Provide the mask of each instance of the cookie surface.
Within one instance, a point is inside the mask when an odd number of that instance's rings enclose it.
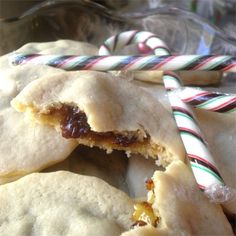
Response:
[[[11,183],[0,186],[0,230],[2,236],[15,235],[27,236],[32,235],[38,236],[43,235],[69,235],[118,235],[129,228],[131,223],[130,218],[133,208],[133,201],[124,193],[112,187],[98,178],[79,175],[64,171],[50,173],[39,173],[31,174]]]
[[[201,110],[199,109],[195,109],[195,113],[199,121],[199,127],[203,130],[210,149],[213,155],[215,161],[219,169],[221,175],[227,185],[228,186],[234,189],[234,195],[236,196],[236,161],[235,157],[236,143],[236,114],[234,113],[224,114],[206,111]],[[236,197],[228,203],[224,204],[225,206],[231,213],[236,214]]]
[[[61,70],[47,66],[24,65],[20,66],[12,66],[9,62],[9,55],[0,57],[0,131],[0,184],[16,179],[30,172],[39,170],[47,166],[65,159],[75,147],[77,144],[71,140],[67,140],[61,137],[55,130],[48,126],[43,127],[36,124],[32,125],[23,115],[15,111],[10,105],[10,101],[30,82],[37,79],[43,75],[48,74],[52,75],[61,72]],[[29,43],[15,52],[20,53],[60,53],[69,54],[73,53],[90,54],[96,54],[97,50],[95,47],[86,43],[75,42],[68,40],[60,40],[56,42],[42,43]]]
[[[12,100],[12,104],[18,111],[30,113],[36,121],[45,124],[49,124],[58,128],[64,137],[76,139],[79,143],[91,146],[98,146],[108,150],[117,149],[132,153],[139,153],[145,156],[150,156],[155,158],[159,157],[161,164],[165,166],[175,159],[184,160],[184,150],[175,124],[170,112],[169,112],[156,100],[142,89],[132,83],[126,81],[107,73],[90,71],[81,71],[79,72],[66,72],[53,76],[47,76],[40,79],[29,84],[17,97]]]
[[[138,227],[124,234],[124,236],[133,235],[200,235],[233,235],[232,229],[220,206],[214,203],[211,203],[197,187],[195,180],[189,167],[180,161],[177,161],[170,164],[167,168],[165,172],[156,171],[152,179],[154,185],[152,190],[150,190],[148,197],[148,203],[151,204],[154,214],[159,217],[157,227],[153,227],[149,224],[145,226]]]
[[[236,113],[220,113],[208,111],[201,109],[197,109],[193,108],[193,112],[195,113],[199,126],[208,144],[210,152],[211,152],[215,162],[218,167],[220,173],[227,186],[236,189],[236,161],[235,157],[236,137]],[[164,107],[170,111],[172,111],[168,100],[165,95],[165,91],[162,86],[154,85],[150,85],[146,83],[141,83],[136,82],[136,84],[144,89],[151,94],[156,97],[157,100],[161,102]],[[225,204],[225,206],[231,213],[236,214],[236,199],[235,199],[229,203]],[[222,91],[226,93],[233,93],[233,89],[232,85],[231,87],[219,88],[209,88],[209,91]]]
[[[106,151],[95,147],[92,148],[81,145],[79,145],[65,160],[61,162],[47,168],[42,171],[45,172],[51,172],[55,171],[64,170],[76,173],[82,175],[93,176],[99,178],[103,180],[112,186],[121,190],[125,192],[130,196],[130,187],[127,182],[126,177],[128,166],[130,160],[123,151],[114,151],[108,154]]]

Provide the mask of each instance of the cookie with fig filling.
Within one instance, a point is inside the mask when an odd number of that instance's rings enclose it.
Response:
[[[235,156],[236,138],[236,116],[235,112],[227,113],[223,113],[213,112],[202,109],[196,108],[192,108],[198,122],[199,126],[208,144],[210,152],[211,152],[215,162],[226,185],[235,190],[236,188],[236,160]],[[153,95],[157,100],[161,102],[164,107],[170,111],[171,111],[170,103],[165,95],[165,89],[161,86],[157,85],[138,82],[136,80],[135,84],[139,86],[149,93]],[[232,93],[234,88],[233,83],[228,83],[227,86],[222,87],[218,88],[207,88],[210,92],[211,90],[216,91],[227,93]],[[224,205],[230,213],[236,214],[236,197],[233,200],[224,204]]]
[[[165,166],[175,160],[184,160],[185,154],[176,126],[170,112],[169,112],[156,100],[142,89],[132,83],[114,76],[110,74],[101,72],[82,71],[80,72],[66,72],[53,76],[45,76],[31,83],[17,96],[12,101],[12,105],[18,112],[23,112],[34,121],[43,125],[50,125],[55,127],[65,139],[76,140],[79,144],[83,144],[91,147],[97,146],[110,152],[114,149],[120,150],[124,150],[128,153],[138,153],[148,157],[159,158],[159,163]]]
[[[156,171],[152,179],[147,184],[147,188],[149,189],[147,202],[142,202],[135,204],[135,210],[133,215],[134,223],[134,228],[121,235],[124,236],[143,235],[147,236],[158,235],[194,235],[198,236],[205,235],[222,235],[229,236],[233,235],[232,229],[220,205],[210,202],[202,192],[198,188],[192,173],[188,166],[180,161],[173,162],[167,167],[165,172],[160,171]]]
[[[0,56],[0,131],[0,184],[8,182],[34,171],[37,171],[61,161],[65,159],[73,150],[78,144],[72,140],[64,139],[50,126],[41,126],[37,124],[33,124],[28,121],[23,114],[16,112],[10,105],[10,101],[30,82],[37,79],[46,74],[51,75],[62,72],[62,70],[44,65],[34,65],[30,64],[18,66],[14,66],[9,63],[9,55]],[[54,54],[83,54],[92,55],[98,51],[95,46],[86,43],[76,42],[69,40],[60,40],[55,42],[39,43],[30,43],[15,51],[18,53],[31,53]]]
[[[133,200],[129,198],[126,194],[110,185],[98,178],[94,177],[80,175],[65,171],[48,173],[38,173],[30,174],[14,182],[0,186],[0,228],[1,236],[16,235],[26,236],[31,235],[55,235],[59,236],[70,235],[99,235],[108,236],[112,235],[117,236],[129,228],[131,222],[130,218],[132,213]]]

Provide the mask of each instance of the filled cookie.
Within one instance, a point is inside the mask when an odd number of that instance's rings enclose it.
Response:
[[[75,174],[65,171],[60,171],[49,173],[36,173],[28,175],[14,182],[0,186],[0,230],[2,236],[15,235],[27,236],[30,235],[59,235],[63,236],[68,235],[108,235],[119,235],[123,232],[128,229],[131,223],[130,216],[132,214],[133,202],[126,194],[112,187],[103,181],[95,177],[84,176]]]

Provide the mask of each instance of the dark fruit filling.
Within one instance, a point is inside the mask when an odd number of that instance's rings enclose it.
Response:
[[[148,179],[145,181],[146,185],[146,189],[149,190],[149,191],[154,189],[154,183],[152,179]]]
[[[142,143],[142,144],[148,142],[149,137],[145,138],[142,142],[138,140],[137,135],[133,134],[123,135],[118,133],[108,132],[98,132],[92,131],[87,121],[87,118],[85,113],[76,107],[67,105],[63,105],[60,109],[55,108],[51,109],[49,115],[54,115],[59,117],[60,123],[60,127],[62,132],[62,136],[66,138],[86,138],[98,141],[102,140],[118,146],[127,147],[135,144]]]
[[[154,213],[154,212],[150,203],[146,202],[139,202],[134,205],[134,208],[135,210],[133,214],[133,220],[134,220],[136,224],[136,222],[143,221],[147,223],[147,224],[151,224],[152,226],[157,227],[157,226],[159,219]]]

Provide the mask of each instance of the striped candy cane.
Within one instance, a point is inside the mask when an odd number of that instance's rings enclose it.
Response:
[[[197,124],[197,122],[189,106],[182,101],[175,93],[175,89],[181,89],[181,83],[179,78],[176,74],[169,72],[165,72],[163,78],[165,87],[167,91],[170,104],[171,104],[173,114],[178,128],[184,145],[195,177],[198,184],[199,188],[203,190],[215,184],[220,185],[224,184],[223,180],[218,170],[211,154],[200,130]]]
[[[198,55],[177,55],[173,56],[169,55],[160,56],[152,55],[144,55],[138,56],[134,55],[122,56],[88,56],[66,55],[54,55],[32,54],[14,54],[10,56],[10,62],[14,65],[24,64],[29,63],[37,65],[46,65],[71,71],[76,70],[95,70],[99,71],[118,70],[134,71],[139,70],[159,70],[163,71],[168,70],[173,70],[177,71],[182,70],[199,70],[208,71],[217,70],[229,72],[236,72],[236,58],[231,56],[224,56],[220,55],[218,56],[206,55],[202,56]],[[104,45],[101,51],[107,54],[110,51]],[[145,53],[146,49],[139,48]],[[164,51],[164,47],[160,50]],[[118,48],[119,44],[115,47]]]
[[[181,85],[180,80],[177,75],[171,72],[165,72],[163,77],[165,89],[166,89],[176,123],[178,128],[184,145],[195,177],[199,188],[203,190],[211,188],[212,185],[224,186],[224,182],[218,170],[205,141],[198,126],[190,107],[186,104],[174,93],[172,91],[177,89],[181,89]],[[108,55],[115,50],[132,43],[144,43],[154,51],[156,56],[168,55],[170,54],[169,50],[165,43],[159,39],[154,34],[147,32],[129,31],[121,33],[106,40],[99,50],[99,55]],[[221,201],[226,201],[225,196],[220,196],[222,197],[214,200]]]
[[[231,94],[227,94],[218,92],[214,92],[206,91],[199,89],[187,87],[186,87],[177,93],[181,100],[188,104],[198,108],[204,109],[216,112],[225,113],[229,113],[236,112],[236,95]]]
[[[150,32],[143,31],[139,31],[131,30],[133,31],[128,31],[120,33],[107,39],[101,46],[99,50],[99,55],[109,55],[116,50],[121,49],[125,46],[135,43],[144,44],[151,48],[157,56],[156,50],[162,54],[160,55],[169,55],[170,53],[168,48],[164,42],[158,38],[157,39],[156,35]],[[153,47],[153,45],[157,45],[157,48]]]

